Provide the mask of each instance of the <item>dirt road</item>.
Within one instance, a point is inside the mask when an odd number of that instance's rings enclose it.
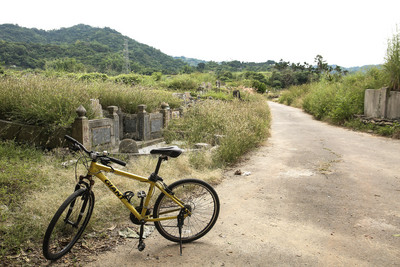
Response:
[[[133,241],[101,256],[91,266],[137,265],[142,266],[163,266],[168,264],[178,266],[400,266],[400,141],[353,132],[316,121],[299,110],[274,103],[269,103],[273,114],[272,135],[264,146],[249,154],[244,162],[227,171],[225,181],[216,188],[222,203],[220,217],[215,227],[208,235],[196,242],[184,245],[183,256],[179,256],[179,247],[154,233],[147,239],[145,252],[138,252],[136,248],[137,240]],[[233,173],[238,169],[252,173],[248,176],[238,176]],[[137,264],[134,260],[143,260],[142,264]]]

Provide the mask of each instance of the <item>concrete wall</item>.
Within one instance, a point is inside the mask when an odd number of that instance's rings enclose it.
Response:
[[[368,117],[379,118],[396,119],[400,119],[400,92],[395,91],[391,91],[387,88],[383,88],[378,90],[374,89],[368,89],[365,91],[364,106],[364,115]]]

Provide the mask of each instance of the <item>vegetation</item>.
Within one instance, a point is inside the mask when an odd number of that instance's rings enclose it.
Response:
[[[327,79],[312,83],[299,86],[292,86],[281,94],[278,102],[301,108],[312,115],[317,119],[327,121],[337,125],[342,125],[356,130],[373,132],[377,134],[386,136],[399,137],[400,130],[399,125],[395,124],[392,126],[381,126],[370,123],[361,122],[355,115],[363,115],[364,111],[364,97],[366,89],[376,88],[380,88],[388,84],[387,75],[384,69],[372,68],[365,72],[359,72],[343,77],[339,80],[334,81]]]
[[[253,148],[266,138],[268,134],[269,118],[269,110],[263,98],[253,96],[252,101],[206,101],[196,105],[192,108],[188,109],[183,119],[179,120],[173,120],[165,132],[165,137],[167,141],[179,139],[185,140],[190,144],[199,143],[220,144],[217,150],[212,156],[212,161],[207,163],[197,162],[197,164],[214,167],[220,167],[236,161],[239,157]],[[245,96],[246,99],[251,96]]]
[[[389,85],[390,89],[397,91],[400,91],[400,33],[398,30],[397,33],[393,35],[393,37],[392,38],[388,40],[388,47],[387,49],[384,67],[388,77]]]
[[[338,66],[330,66],[320,55],[316,56],[314,65],[287,62],[283,60],[258,63],[234,61],[217,63],[184,58],[175,59],[155,49],[132,40],[109,28],[100,29],[82,25],[51,31],[24,28],[16,25],[5,24],[0,27],[0,118],[52,128],[69,126],[75,118],[75,109],[82,104],[86,109],[88,118],[94,118],[89,99],[98,98],[102,106],[116,105],[126,112],[135,113],[138,105],[145,104],[149,113],[156,110],[166,101],[173,108],[181,106],[181,101],[172,94],[176,92],[189,92],[198,99],[196,104],[185,111],[185,116],[179,120],[172,120],[163,135],[168,142],[183,141],[191,148],[195,143],[203,142],[219,145],[211,151],[198,151],[187,153],[165,165],[161,170],[163,177],[177,176],[165,182],[170,183],[175,179],[188,176],[216,183],[222,178],[220,169],[239,160],[243,154],[260,144],[268,135],[270,116],[263,94],[267,92],[277,95],[281,92],[280,102],[302,108],[319,119],[353,128],[378,132],[385,135],[400,133],[398,125],[379,127],[362,123],[354,118],[354,114],[362,114],[364,90],[368,88],[379,88],[386,84],[389,75],[392,88],[398,88],[399,42],[398,35],[389,42],[385,69],[372,68],[367,71],[350,74]],[[57,206],[48,209],[48,202],[61,203],[71,192],[74,183],[72,167],[60,168],[60,163],[68,161],[72,158],[60,150],[45,153],[32,147],[18,145],[8,141],[0,143],[0,257],[3,263],[7,255],[38,248],[44,231]],[[123,223],[120,218],[127,218],[126,210],[117,208],[121,205],[105,187],[98,186],[97,203],[89,231],[94,236],[108,236],[106,229],[112,224],[119,225]],[[152,173],[157,159],[149,157],[129,162],[128,169],[140,174]],[[131,184],[121,178],[113,177],[122,191],[131,189]],[[233,90],[240,90],[241,100],[233,97]],[[129,50],[129,61],[125,58],[126,46]],[[117,216],[110,216],[110,210],[115,211]]]
[[[46,172],[41,170],[37,171],[36,168],[40,168],[43,157],[43,152],[26,146],[17,145],[12,142],[0,142],[0,238],[0,258],[6,253],[10,251],[16,252],[20,245],[27,240],[28,236],[38,241],[43,232],[40,232],[37,221],[33,217],[35,213],[24,208],[24,203],[32,202],[32,198],[27,197],[37,190],[42,191],[43,185],[47,183],[49,178],[46,174]],[[39,224],[45,222],[41,221]]]
[[[43,234],[49,222],[57,207],[72,191],[75,180],[72,167],[61,168],[61,162],[68,162],[72,157],[61,150],[45,153],[31,147],[17,145],[12,142],[0,142],[0,186],[1,190],[0,207],[0,239],[1,243],[0,258],[3,262],[9,262],[7,255],[14,255],[20,252],[32,254],[39,250]],[[190,129],[189,135],[185,135],[189,143],[205,141],[211,142],[214,136],[220,135],[220,147],[213,152],[205,151],[186,153],[177,159],[172,160],[163,166],[160,175],[165,178],[166,183],[170,183],[182,177],[191,177],[205,180],[214,185],[221,180],[222,174],[219,168],[236,161],[243,154],[263,141],[268,134],[269,114],[268,107],[263,97],[256,95],[243,95],[244,101],[234,100],[209,100],[201,102],[188,110],[183,120],[174,120],[166,135],[174,140],[181,129]],[[119,202],[105,187],[95,186],[97,204],[86,234],[98,238],[110,238],[108,228],[113,225],[121,226],[126,223],[128,215]],[[128,170],[145,175],[152,172],[156,164],[156,158],[146,157],[129,161]],[[123,191],[132,190],[132,184],[129,180],[113,176],[113,181]],[[113,83],[104,83],[109,91],[126,89],[128,95],[132,91],[130,87]],[[88,92],[102,90],[102,86],[100,82],[87,83],[84,91]],[[54,78],[28,77],[24,79],[32,79],[37,83],[58,81]],[[86,84],[66,78],[64,82],[72,89],[74,84],[81,86]],[[188,124],[192,128],[187,128],[184,124]],[[49,202],[58,204],[49,206]],[[18,79],[14,78],[14,82],[18,83]],[[108,98],[103,91],[102,96]],[[140,190],[146,188],[134,188]],[[110,211],[114,211],[112,217]]]
[[[146,103],[148,111],[153,111],[160,107],[162,102],[168,102],[172,108],[180,106],[180,100],[172,96],[172,93],[162,90],[156,90],[138,86],[134,87],[119,83],[111,82],[100,82],[93,78],[95,82],[87,82],[88,78],[84,76],[80,76],[79,80],[63,77],[59,78],[55,77],[47,77],[40,75],[29,75],[24,77],[12,76],[0,77],[0,118],[10,120],[36,125],[43,125],[50,128],[58,126],[64,127],[70,125],[74,120],[76,115],[75,111],[78,106],[83,105],[87,111],[87,118],[94,118],[89,99],[98,98],[103,106],[115,105],[120,107],[124,111],[128,113],[135,113],[138,105]],[[121,78],[117,76],[116,81]]]
[[[0,26],[0,62],[4,62],[8,66],[14,66],[24,69],[54,69],[58,71],[77,72],[75,71],[97,72],[101,72],[113,75],[119,74],[125,72],[125,66],[129,63],[131,70],[139,73],[150,74],[155,71],[161,71],[165,73],[178,73],[182,67],[186,65],[183,61],[175,59],[152,47],[139,43],[132,39],[126,37],[112,29],[106,28],[101,29],[81,24],[68,28],[62,28],[58,30],[46,31],[34,29],[29,29],[16,25],[4,24]],[[126,42],[129,53],[129,61],[126,63],[123,53],[126,48],[125,43]]]
[[[278,102],[302,108],[307,112],[311,114],[318,119],[328,121],[332,123],[345,126],[353,129],[365,131],[371,131],[384,136],[400,137],[400,128],[398,123],[383,126],[370,123],[362,122],[354,116],[364,114],[364,97],[366,89],[377,89],[386,86],[393,90],[400,90],[400,34],[398,31],[392,38],[388,40],[388,46],[385,61],[383,68],[372,67],[367,70],[357,72],[350,75],[344,76],[341,74],[347,74],[338,68],[332,69],[323,61],[322,57],[317,56],[316,59],[318,73],[323,79],[299,86],[292,86],[282,93]]]

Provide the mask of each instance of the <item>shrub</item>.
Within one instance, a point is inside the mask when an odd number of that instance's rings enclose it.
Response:
[[[258,92],[262,94],[263,93],[265,93],[267,87],[266,84],[263,83],[257,80],[253,80],[252,83],[252,88],[255,88],[257,91]]]
[[[303,84],[305,85],[291,86],[289,89],[282,92],[279,98],[279,103],[285,104],[291,106],[298,107],[298,108],[302,107],[302,102],[304,97],[309,91],[312,86],[311,84]]]
[[[122,83],[126,85],[136,85],[140,83],[142,79],[140,75],[134,74],[123,74],[113,77],[113,80],[117,83]]]
[[[354,114],[362,114],[364,109],[364,99],[365,89],[372,88],[377,88],[383,85],[383,78],[381,71],[378,69],[372,69],[365,73],[358,73],[344,77],[339,81],[332,81],[332,82],[325,80],[310,85],[310,89],[305,96],[303,100],[303,109],[307,112],[313,115],[318,119],[323,119],[331,121],[337,124],[342,124],[347,120],[351,119]]]

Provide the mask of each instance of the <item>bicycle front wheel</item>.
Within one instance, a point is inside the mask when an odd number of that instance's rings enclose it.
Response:
[[[93,209],[95,200],[93,192],[85,188],[82,188],[77,190],[67,198],[57,211],[51,221],[44,236],[43,247],[43,253],[46,259],[52,260],[56,260],[60,258],[70,251],[73,246],[82,234],[90,219]]]
[[[220,206],[218,195],[214,189],[207,183],[203,181],[195,179],[184,179],[173,183],[168,187],[183,204],[191,210],[191,215],[186,217],[182,229],[182,243],[190,242],[200,238],[210,231],[216,222],[219,214]],[[181,210],[180,206],[171,199],[162,193],[155,202],[153,216],[155,218],[165,218],[177,216]],[[179,229],[177,225],[177,219],[165,220],[155,221],[155,227],[162,236],[171,241],[176,242],[180,242]]]

